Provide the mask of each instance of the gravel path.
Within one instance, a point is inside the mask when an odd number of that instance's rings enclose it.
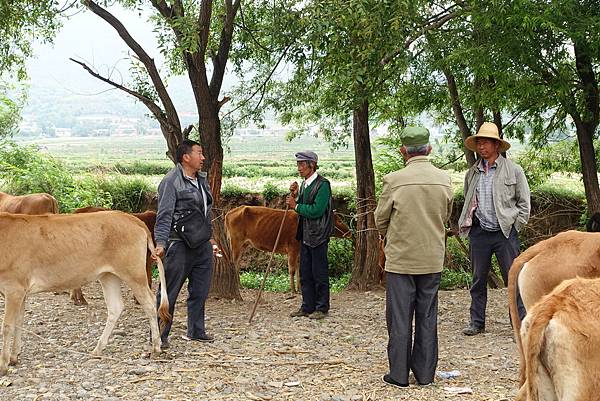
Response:
[[[286,294],[266,293],[251,327],[247,321],[257,292],[243,290],[244,302],[210,299],[207,306],[207,328],[217,338],[213,344],[188,343],[180,338],[185,332],[185,302],[178,302],[169,350],[158,359],[145,359],[148,325],[139,307],[134,305],[128,290],[124,291],[126,307],[102,359],[93,359],[90,354],[104,326],[105,308],[99,284],[92,284],[83,289],[90,306],[78,307],[71,304],[67,295],[40,294],[29,298],[25,320],[24,346],[19,365],[11,367],[8,375],[0,379],[0,400],[7,400],[242,400],[316,400],[320,401],[387,400],[512,400],[516,392],[518,360],[509,325],[505,290],[491,290],[489,295],[487,334],[466,338],[460,333],[468,317],[469,295],[466,290],[440,292],[440,359],[437,371],[461,371],[455,379],[438,379],[433,386],[421,387],[412,384],[408,389],[398,389],[383,384],[380,377],[387,372],[385,309],[385,294],[381,291],[363,293],[346,292],[332,296],[332,309],[328,318],[319,322],[304,318],[289,318],[287,313],[298,308],[300,298],[288,299]],[[451,388],[468,387],[473,394],[453,394]],[[4,302],[0,297],[0,314],[4,313]]]

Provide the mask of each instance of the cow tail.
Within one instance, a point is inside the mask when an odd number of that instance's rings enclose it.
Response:
[[[519,377],[521,387],[525,381],[525,367],[524,369],[525,359],[521,335],[521,322],[518,310],[517,301],[517,288],[518,278],[521,271],[526,262],[530,260],[539,253],[532,247],[523,253],[515,259],[509,271],[508,280],[509,313],[513,330],[515,340],[518,350],[520,358],[520,368]]]
[[[526,334],[527,338],[527,344],[525,370],[526,381],[527,385],[528,401],[539,401],[538,382],[537,380],[540,367],[540,361],[543,344],[545,343],[545,331],[550,321],[556,312],[554,303],[543,302],[551,296],[545,296],[538,304],[529,318],[531,321]]]
[[[150,252],[154,258],[155,258],[159,273],[160,288],[161,294],[161,299],[160,304],[158,309],[159,321],[159,329],[161,334],[167,324],[171,321],[172,317],[169,312],[169,305],[165,275],[164,265],[163,264],[161,258],[157,257],[156,256],[153,240],[151,235],[147,235],[147,245]]]

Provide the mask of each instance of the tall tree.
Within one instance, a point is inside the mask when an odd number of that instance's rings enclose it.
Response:
[[[375,226],[373,213],[376,205],[374,172],[371,152],[369,119],[377,121],[383,99],[387,96],[389,83],[405,70],[404,46],[397,52],[394,43],[404,43],[411,34],[418,36],[435,27],[438,20],[445,20],[449,10],[442,10],[427,21],[413,17],[428,13],[416,13],[422,2],[402,2],[371,0],[317,0],[308,2],[297,2],[292,8],[296,21],[287,21],[287,26],[297,26],[295,40],[291,43],[285,59],[290,71],[265,103],[282,113],[282,121],[295,123],[306,129],[312,124],[320,124],[320,135],[337,145],[351,134],[354,141],[357,184],[356,203],[357,227],[354,267],[352,274],[351,287],[365,290],[379,282],[378,254],[378,234]],[[282,27],[283,37],[292,37],[286,27]],[[384,63],[379,62],[388,54],[391,61]]]
[[[206,158],[205,165],[208,172],[216,210],[219,210],[222,179],[223,153],[220,113],[221,107],[230,99],[221,95],[222,87],[234,35],[234,24],[240,5],[240,0],[225,0],[216,4],[212,0],[194,1],[175,0],[168,2],[161,0],[121,0],[122,5],[136,9],[151,7],[155,12],[152,18],[158,30],[161,49],[166,57],[170,73],[185,73],[190,81],[199,117],[197,128]],[[190,134],[194,126],[182,127],[177,111],[169,94],[163,77],[150,54],[133,37],[128,30],[116,16],[97,2],[90,0],[83,0],[83,4],[92,12],[105,21],[116,31],[135,56],[135,64],[142,78],[130,85],[120,83],[100,74],[83,62],[74,60],[95,77],[136,98],[146,106],[159,123],[167,144],[169,156],[173,161],[177,145]],[[216,260],[211,291],[216,295],[231,298],[241,298],[239,290],[239,275],[228,257]],[[216,238],[223,248],[227,246],[222,216],[218,216],[214,224]]]
[[[496,0],[488,2],[473,4],[473,18],[479,20],[480,24],[494,31],[494,36],[490,36],[490,50],[499,58],[509,59],[515,69],[532,84],[537,98],[536,106],[530,109],[533,141],[537,146],[546,144],[550,135],[559,130],[574,128],[578,142],[581,161],[583,181],[590,215],[600,211],[600,188],[598,184],[598,167],[592,140],[597,137],[600,120],[600,101],[598,83],[600,68],[600,8],[597,1],[579,0],[561,0],[549,2],[540,0],[531,0],[515,2]]]
[[[63,5],[54,0],[22,1],[0,0],[0,74],[11,72],[16,72],[18,78],[23,79],[26,74],[24,61],[32,55],[32,44],[33,40],[46,41],[51,41],[60,25],[59,14],[73,6],[74,1],[66,1]]]

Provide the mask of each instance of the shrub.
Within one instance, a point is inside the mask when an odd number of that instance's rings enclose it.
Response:
[[[332,277],[341,277],[346,274],[351,272],[353,265],[354,245],[353,241],[349,239],[331,238],[328,249],[329,275]]]
[[[132,163],[128,163],[118,162],[114,165],[114,170],[120,174],[129,175],[165,175],[173,168],[173,164],[169,162],[167,163],[162,163],[143,161],[138,160]]]
[[[145,199],[149,198],[151,193],[154,191],[150,184],[143,178],[139,177],[131,178],[119,176],[115,176],[108,179],[104,178],[99,179],[99,186],[102,191],[110,194],[112,202],[111,209],[121,210],[129,212],[141,212],[145,205]]]
[[[262,193],[264,200],[268,202],[278,197],[285,195],[286,192],[281,190],[276,186],[273,184],[269,182],[264,185]]]
[[[60,212],[69,212],[76,208],[90,206],[110,207],[112,200],[110,194],[102,190],[94,179],[90,175],[85,175],[79,178],[74,178],[68,170],[60,161],[40,152],[34,146],[22,147],[12,142],[1,142],[0,147],[0,177],[6,190],[16,195],[40,192],[45,192],[51,194],[58,200]]]

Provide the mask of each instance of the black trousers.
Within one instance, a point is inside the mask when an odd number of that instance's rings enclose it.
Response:
[[[501,231],[496,231],[492,232],[483,230],[478,224],[474,224],[469,233],[470,247],[470,256],[472,264],[473,274],[473,282],[470,290],[471,298],[470,317],[471,323],[477,327],[485,327],[485,316],[487,301],[487,281],[492,262],[492,254],[495,254],[499,264],[503,280],[506,286],[508,283],[508,272],[514,260],[519,254],[519,241],[517,233],[513,226],[507,239]],[[525,316],[525,309],[519,294],[517,301],[519,313],[522,320]]]
[[[213,259],[212,246],[209,241],[195,249],[188,248],[183,241],[170,241],[165,256],[165,274],[169,304],[169,313],[173,316],[178,295],[186,279],[188,280],[187,319],[187,335],[193,338],[205,333],[205,304],[209,291],[213,267]],[[161,340],[166,343],[173,323],[168,323],[161,336]],[[157,306],[161,303],[160,286],[157,295]]]
[[[309,314],[315,311],[329,312],[330,298],[327,255],[328,251],[328,240],[322,244],[313,248],[301,243],[300,260],[300,280],[302,296],[302,304],[301,309]]]
[[[408,384],[409,371],[412,370],[416,380],[421,384],[427,384],[433,382],[438,360],[438,338],[437,329],[438,291],[442,273],[436,273],[419,275],[399,274],[386,272],[386,320],[389,340],[387,349],[390,375],[394,380],[402,384]],[[413,319],[414,321],[414,342],[413,339]]]

